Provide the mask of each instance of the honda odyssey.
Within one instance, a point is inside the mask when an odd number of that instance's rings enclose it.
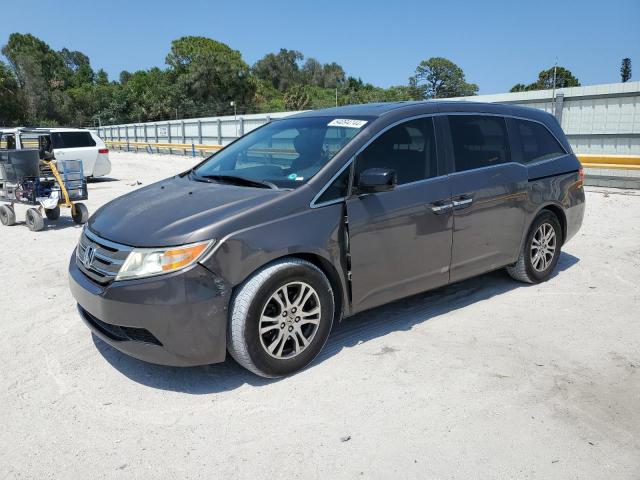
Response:
[[[245,135],[190,170],[115,199],[97,211],[85,227],[69,265],[70,284],[81,317],[97,337],[128,355],[154,363],[184,366],[223,362],[227,351],[243,366],[264,377],[285,376],[308,365],[324,347],[334,322],[364,310],[500,268],[519,281],[535,283],[548,279],[556,266],[562,247],[581,227],[585,205],[582,168],[554,116],[539,110],[503,105],[460,102],[405,102],[349,106],[307,112],[271,122]]]

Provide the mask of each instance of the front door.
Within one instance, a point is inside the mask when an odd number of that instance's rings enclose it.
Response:
[[[398,176],[398,186],[392,191],[350,197],[346,202],[350,243],[352,282],[352,300],[354,313],[448,283],[452,235],[452,215],[450,205],[451,187],[447,176],[439,176],[437,161],[433,119],[427,117],[400,124],[384,132],[355,159],[355,180],[366,169],[380,167],[394,169]]]
[[[511,162],[509,143],[505,119],[499,116],[477,115],[452,115],[448,117],[454,156],[455,172],[451,176],[452,197],[454,220],[453,243],[451,258],[451,283],[501,267],[514,261],[517,256],[524,226],[524,208],[527,196],[526,189],[528,178],[526,168],[518,163]]]

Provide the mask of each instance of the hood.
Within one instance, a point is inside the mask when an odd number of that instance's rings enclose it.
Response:
[[[185,176],[171,178],[140,189],[120,197],[101,207],[89,220],[88,228],[102,238],[126,245],[137,247],[156,247],[177,245],[215,238],[216,225],[220,222],[264,204],[286,193],[285,191],[194,181]]]

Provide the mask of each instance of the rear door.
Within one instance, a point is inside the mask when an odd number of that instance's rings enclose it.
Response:
[[[354,312],[359,311],[448,283],[452,235],[452,217],[450,203],[451,189],[448,176],[442,175],[438,166],[433,118],[427,117],[404,122],[384,132],[355,158],[355,178],[366,169],[380,167],[394,169],[398,176],[398,186],[392,191],[350,197],[346,202],[349,232],[352,282],[352,299]]]
[[[78,160],[82,161],[84,173],[85,177],[92,176],[97,158],[98,154],[98,146],[89,131],[71,131],[67,132],[51,132],[50,134],[56,159],[61,160]]]
[[[527,189],[527,169],[522,165],[511,161],[511,152],[505,119],[497,115],[474,114],[448,115],[448,122],[454,167],[451,181],[454,223],[451,259],[451,282],[457,281],[504,266],[516,260],[520,246],[524,224]]]

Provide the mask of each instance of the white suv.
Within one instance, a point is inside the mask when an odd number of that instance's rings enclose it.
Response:
[[[5,142],[13,149],[38,148],[37,136],[40,136],[39,132],[50,137],[54,155],[57,160],[82,160],[84,177],[98,177],[108,175],[111,170],[111,164],[109,160],[109,151],[102,139],[90,130],[74,128],[41,128],[35,129],[39,134],[34,134],[34,129],[22,131],[19,127],[14,129],[2,129]]]
[[[89,130],[84,129],[62,128],[52,128],[48,130],[52,142],[55,158],[59,160],[81,160],[83,164],[84,175],[87,177],[97,177],[104,176],[110,173],[111,169],[111,164],[108,157],[109,151],[102,139]]]

